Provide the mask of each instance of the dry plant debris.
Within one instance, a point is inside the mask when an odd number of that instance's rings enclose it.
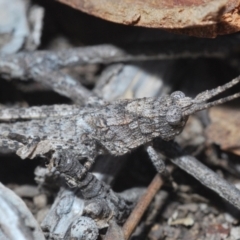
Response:
[[[240,19],[239,14],[240,0],[207,0],[209,1],[197,0],[169,1],[165,0],[161,1],[147,0],[130,0],[132,1],[125,0],[121,1],[101,0],[57,0],[63,3],[71,6],[86,13],[111,21],[118,23],[129,25],[157,28],[168,29],[172,31],[199,37],[210,37],[210,38],[239,31],[240,29]]]
[[[175,3],[162,1],[168,7],[159,9],[157,1],[147,2],[135,1],[134,8],[129,7],[132,2],[128,2],[129,17],[122,25],[112,23],[84,14],[56,1],[42,0],[14,0],[22,5],[24,11],[17,12],[25,20],[29,35],[23,30],[18,47],[6,54],[5,48],[9,44],[5,37],[14,37],[21,24],[16,21],[6,27],[7,32],[0,36],[1,47],[0,62],[0,151],[0,180],[6,186],[0,185],[0,239],[49,239],[53,240],[66,239],[158,239],[172,240],[176,239],[222,239],[233,240],[240,238],[239,218],[240,198],[239,157],[236,152],[226,152],[223,143],[221,148],[205,143],[204,129],[216,123],[214,119],[221,118],[221,127],[237,132],[238,112],[231,111],[227,105],[225,115],[210,113],[210,122],[206,110],[191,116],[185,127],[180,124],[179,132],[175,124],[184,123],[187,117],[195,112],[232,99],[228,98],[211,103],[206,102],[210,97],[235,85],[232,90],[236,93],[238,78],[229,83],[225,83],[239,75],[239,35],[219,37],[213,40],[199,39],[167,33],[156,29],[137,28],[128,25],[141,25],[145,12],[140,12],[141,17],[131,15],[139,6],[154,13],[161,10],[163,15],[185,8],[172,18],[165,19],[166,24],[172,23],[172,31],[184,27],[183,31],[194,29],[198,36],[206,33],[200,29],[219,25],[220,18],[235,10],[238,22],[237,9],[238,1],[195,1],[195,6],[189,1],[180,6]],[[137,114],[141,118],[130,123],[131,127],[140,122],[140,134],[133,138],[133,132],[128,130],[129,120]],[[160,122],[162,132],[158,135],[167,140],[177,135],[176,142],[155,138],[152,127]],[[19,147],[21,157],[34,157],[38,151],[45,157],[22,161],[12,153]],[[154,115],[159,98],[162,104],[155,125],[145,120]],[[104,129],[111,119],[110,130],[115,133],[111,141],[101,142],[106,136]],[[73,118],[83,127],[79,131],[88,131],[79,142]],[[42,33],[42,41],[30,49],[27,40],[33,36],[39,40]],[[86,157],[92,157],[96,160],[91,169]],[[55,143],[54,135],[62,138],[59,146]],[[31,14],[37,3],[42,10]],[[105,150],[108,145],[121,156],[114,156],[114,151]],[[6,6],[15,8],[10,1],[4,0]],[[115,9],[119,9],[126,3],[122,0]],[[211,91],[204,91],[220,85],[224,86]],[[233,146],[237,140],[232,141],[224,137]],[[197,18],[187,19],[187,13],[191,15]],[[180,16],[184,16],[181,22],[175,22]],[[153,164],[162,176],[157,175]],[[94,136],[98,141],[86,137]],[[122,135],[122,142],[116,141]],[[174,27],[176,23],[185,25]],[[78,161],[80,152],[83,158]],[[63,143],[67,137],[70,142]],[[145,17],[157,17],[150,14]],[[39,45],[41,50],[34,50]],[[222,124],[223,119],[229,123]],[[73,34],[69,36],[70,28]],[[12,219],[13,225],[8,224]],[[89,7],[90,1],[85,6]],[[178,135],[183,128],[183,133]]]
[[[0,37],[1,35],[0,44],[0,52],[7,54],[14,53],[23,48],[26,50],[34,50],[40,45],[42,30],[43,21],[44,13],[44,9],[38,5],[34,4],[31,5],[28,0],[13,0],[11,5],[7,0],[0,0]]]
[[[220,145],[221,149],[227,151],[231,152],[235,154],[240,155],[240,138],[239,134],[240,118],[240,114],[238,110],[233,108],[233,109],[229,108],[220,107],[213,109],[212,108],[209,112],[211,123],[206,130],[206,135],[209,142],[214,143]],[[232,116],[229,119],[228,116]]]
[[[128,240],[132,234],[139,223],[142,217],[146,210],[149,206],[154,197],[157,193],[163,184],[163,180],[161,178],[159,174],[157,174],[149,186],[146,192],[141,198],[129,217],[126,221],[123,227],[123,231],[124,239]]]

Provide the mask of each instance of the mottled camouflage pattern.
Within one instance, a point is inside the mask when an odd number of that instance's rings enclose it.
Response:
[[[120,100],[110,103],[103,102],[81,109],[77,106],[58,105],[54,106],[35,107],[24,109],[4,109],[0,110],[0,147],[8,148],[15,151],[22,158],[33,158],[38,155],[42,156],[60,150],[70,150],[81,159],[87,159],[85,166],[88,171],[96,156],[103,153],[108,153],[114,155],[123,155],[140,146],[150,142],[158,136],[164,140],[170,140],[181,133],[185,125],[189,115],[197,111],[231,100],[240,96],[239,93],[229,97],[210,103],[205,103],[205,101],[231,87],[239,82],[239,77],[222,86],[210,91],[206,91],[200,94],[194,99],[187,97],[180,91],[175,92],[170,95],[155,99],[153,98],[146,98],[130,100]],[[11,123],[8,121],[16,121]]]

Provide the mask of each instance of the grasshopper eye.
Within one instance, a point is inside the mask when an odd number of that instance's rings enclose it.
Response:
[[[182,112],[180,107],[176,106],[170,106],[168,112],[167,110],[166,118],[167,122],[171,125],[179,125],[177,124],[181,123],[182,117]]]
[[[171,96],[173,98],[177,100],[178,99],[186,97],[184,96],[186,95],[182,92],[180,91],[176,91],[172,93]]]

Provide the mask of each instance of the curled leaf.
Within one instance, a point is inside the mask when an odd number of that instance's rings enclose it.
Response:
[[[169,30],[175,32],[201,37],[215,37],[218,35],[240,31],[240,19],[239,14],[240,0],[163,0],[159,1],[153,0],[124,0],[120,1],[104,0],[57,0],[63,3],[69,5],[74,8],[106,20],[127,25],[133,25],[154,28],[160,28]]]

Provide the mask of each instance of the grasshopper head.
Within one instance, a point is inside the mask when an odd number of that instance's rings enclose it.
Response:
[[[179,91],[174,92],[170,95],[168,103],[169,103],[166,109],[165,116],[165,121],[169,124],[162,127],[161,136],[164,140],[168,140],[172,139],[177,135],[181,133],[187,121],[189,115],[202,110],[227,102],[240,97],[240,93],[235,94],[212,102],[207,103],[205,102],[220,93],[225,91],[240,82],[240,76],[222,86],[220,86],[214,89],[205,91],[199,94],[194,98],[186,97],[184,93]]]
[[[171,97],[173,103],[169,108],[167,112],[166,119],[169,124],[174,126],[175,125],[180,125],[185,118],[186,120],[188,116],[196,112],[227,102],[237,98],[240,97],[240,93],[235,94],[212,102],[206,103],[206,101],[219,94],[234,86],[235,85],[240,82],[240,76],[223,85],[211,90],[207,90],[199,94],[193,99],[189,97],[186,97],[185,94],[179,91],[173,92],[170,97]]]

